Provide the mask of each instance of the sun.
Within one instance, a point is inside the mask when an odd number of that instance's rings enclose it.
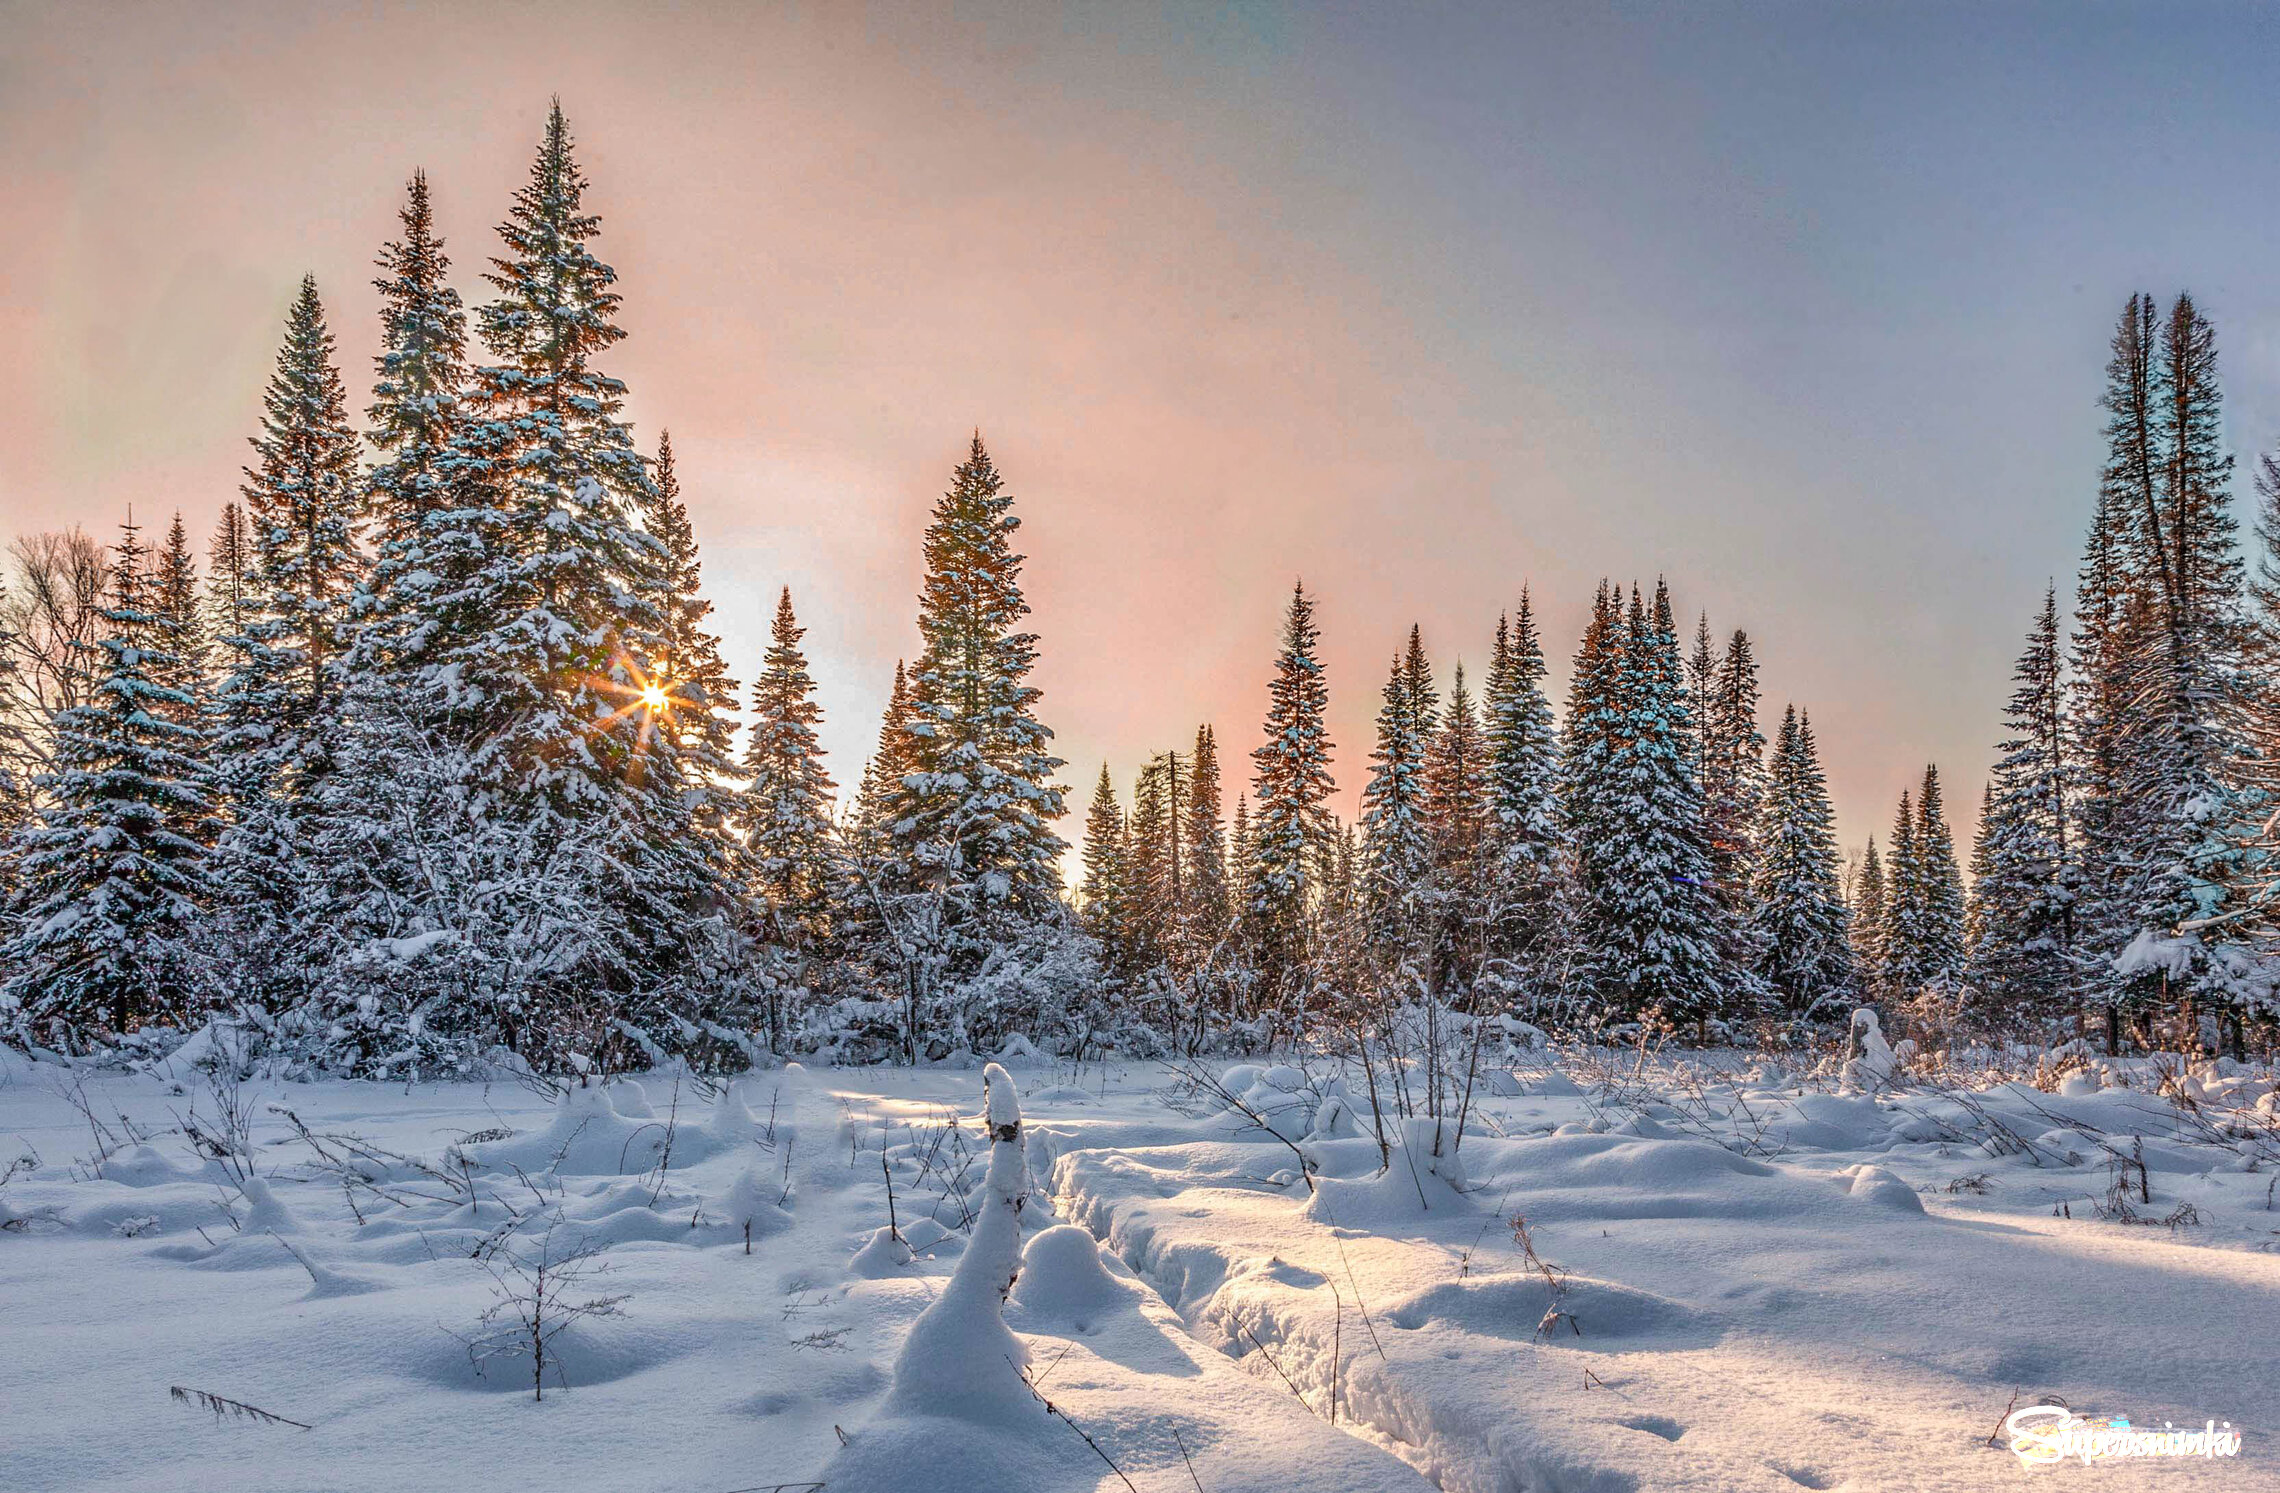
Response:
[[[639,698],[642,705],[652,712],[661,712],[668,708],[672,699],[661,683],[651,682],[642,686],[639,692]]]

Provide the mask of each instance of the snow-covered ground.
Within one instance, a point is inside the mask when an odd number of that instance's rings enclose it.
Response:
[[[722,1096],[664,1075],[553,1100],[514,1085],[243,1084],[232,1093],[199,1075],[90,1075],[0,1058],[0,1158],[36,1156],[0,1190],[0,1487],[14,1490],[746,1490],[1046,1490],[1981,1489],[2034,1479],[2167,1488],[2280,1488],[2280,1155],[2268,1075],[2208,1070],[2183,1106],[2112,1080],[1845,1095],[1729,1054],[1632,1068],[1610,1061],[1525,1061],[1480,1108],[1456,1156],[1432,1156],[1431,1122],[1389,1123],[1390,1167],[1363,1104],[1325,1098],[1328,1070],[1238,1068],[1223,1079],[1250,1115],[1156,1067],[1017,1068],[985,1126],[980,1072],[876,1069],[755,1072]],[[2054,1395],[2083,1415],[2238,1429],[2238,1457],[2031,1470],[1989,1437],[2007,1410]],[[543,1265],[548,1364],[537,1401],[523,1313]],[[209,1412],[198,1392],[257,1407],[283,1422]],[[1022,1267],[998,1322],[996,1303],[1017,1247]]]

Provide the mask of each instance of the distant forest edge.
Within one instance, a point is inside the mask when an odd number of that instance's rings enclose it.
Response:
[[[2001,1041],[2242,1053],[2275,1046],[2274,846],[2280,834],[2280,569],[2243,558],[2211,327],[2189,298],[2130,297],[2114,336],[2103,405],[2108,446],[2068,623],[2055,588],[2036,600],[1964,879],[1936,767],[1901,797],[1890,835],[1845,864],[1808,713],[1788,705],[1767,743],[1752,638],[1679,624],[1667,585],[1601,585],[1557,715],[1534,605],[1519,578],[1476,687],[1459,667],[1444,695],[1417,629],[1393,650],[1357,824],[1338,820],[1313,598],[1291,592],[1249,779],[1229,811],[1213,728],[1147,760],[1125,808],[1104,766],[1085,815],[1080,886],[1063,886],[1065,788],[1039,708],[1012,497],[976,431],[925,529],[917,654],[896,669],[875,752],[844,797],[817,745],[818,707],[789,590],[748,698],[713,638],[669,436],[640,451],[604,360],[625,333],[568,128],[557,104],[471,312],[458,295],[421,174],[378,261],[382,342],[363,428],[355,425],[314,278],[294,298],[243,483],[199,565],[179,516],[155,544],[130,520],[110,547],[71,529],[18,538],[0,604],[0,810],[6,817],[0,1041],[83,1056],[148,1056],[197,1033],[281,1074],[420,1077],[688,1064],[712,1072],[797,1056],[920,1063],[996,1051],[1140,1057],[1319,1043],[1400,1053],[1407,1032],[1788,1043],[1833,1030],[1863,1001],[1926,1049]],[[2280,461],[2255,470],[2260,551],[2280,545]]]

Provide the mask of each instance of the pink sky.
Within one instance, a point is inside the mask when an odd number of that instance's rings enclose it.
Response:
[[[1876,468],[1772,396],[1736,425],[1674,394],[1673,368],[1717,399],[1749,384],[1715,352],[1721,329],[1658,321],[1650,270],[1611,259],[1579,198],[1476,222],[1462,167],[1388,96],[1359,99],[1374,63],[1293,23],[1239,19],[1076,25],[1043,12],[950,20],[794,20],[691,8],[660,17],[521,5],[337,14],[299,7],[0,9],[0,129],[13,205],[0,252],[0,523],[9,531],[183,511],[201,539],[235,488],[286,303],[304,269],[318,276],[360,410],[376,336],[372,267],[412,167],[425,166],[466,296],[555,92],[571,117],[632,335],[612,357],[645,449],[670,426],[732,666],[753,673],[778,585],[791,585],[821,688],[836,778],[855,782],[895,658],[913,652],[919,530],[977,424],[1020,500],[1044,700],[1079,811],[1104,757],[1126,784],[1144,752],[1187,743],[1207,719],[1232,759],[1255,743],[1279,612],[1296,575],[1320,598],[1344,813],[1353,811],[1386,662],[1414,620],[1439,665],[1482,671],[1496,616],[1532,582],[1561,678],[1598,576],[1670,578],[1681,609],[1758,637],[1769,735],[1791,698],[1813,710],[1849,843],[1884,825],[1903,782],[1937,756],[1960,822],[1975,804],[2009,667],[2045,575],[2067,575],[2094,468],[2096,353],[2110,310],[2078,302],[2066,409],[2077,465],[2043,479],[2063,499],[2021,514],[1969,492],[1917,501],[1943,474]],[[1923,438],[1905,409],[1880,439],[1903,451]],[[1767,308],[1753,357],[1793,333]]]

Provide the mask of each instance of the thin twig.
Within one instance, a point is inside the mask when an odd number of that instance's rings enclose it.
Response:
[[[217,1420],[227,1417],[250,1419],[266,1424],[282,1424],[309,1431],[311,1426],[240,1401],[177,1385],[169,1388],[170,1398],[177,1402],[195,1405],[214,1414]]]
[[[1181,1452],[1197,1493],[1205,1493],[1198,1474],[1176,1426],[1171,1429],[1176,1445]]]
[[[1128,1493],[1137,1493],[1137,1489],[1126,1474],[1093,1437],[1037,1390],[1020,1367],[1009,1356],[1007,1360],[1032,1394],[1049,1414],[1061,1420],[1085,1441],[1128,1489]]]

